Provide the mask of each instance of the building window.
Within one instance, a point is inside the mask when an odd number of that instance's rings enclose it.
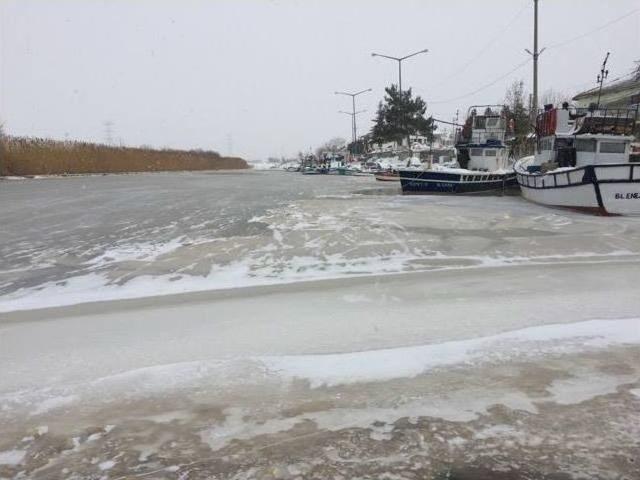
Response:
[[[579,139],[579,138],[575,140],[575,147],[577,152],[596,152],[596,143],[595,139]]]
[[[473,148],[471,149],[470,150],[470,155],[473,156],[482,156],[482,149],[478,148]]]
[[[602,141],[600,144],[600,153],[612,153],[621,154],[625,153],[626,147],[626,142],[606,142]]]

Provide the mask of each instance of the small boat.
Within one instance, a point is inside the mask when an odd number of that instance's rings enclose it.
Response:
[[[503,193],[510,188],[517,188],[517,181],[509,156],[509,150],[505,142],[507,123],[504,113],[504,107],[500,105],[472,106],[459,140],[456,145],[458,165],[454,168],[431,164],[428,168],[406,168],[399,171],[400,180],[403,193],[408,194],[460,194],[483,193]],[[483,109],[481,114],[478,113],[479,109]]]
[[[549,105],[537,116],[536,125],[537,148],[534,155],[519,159],[515,165],[518,183],[525,198],[533,202],[549,206],[576,209],[606,215],[640,215],[640,163],[632,162],[630,145],[633,140],[632,133],[637,121],[638,107],[609,109],[595,107],[570,109],[566,102],[560,109]]]
[[[387,181],[387,182],[391,181],[395,182],[400,181],[400,176],[398,171],[392,170],[387,170],[385,171],[374,172],[374,176],[377,181]]]
[[[305,168],[301,170],[303,175],[315,175],[328,174],[329,172],[329,168],[323,167],[305,167]]]

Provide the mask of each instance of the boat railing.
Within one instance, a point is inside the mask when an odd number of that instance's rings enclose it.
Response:
[[[638,116],[638,106],[630,108],[579,108],[575,109],[571,112],[571,116],[576,122],[576,134],[601,134],[624,135],[632,135],[636,129]]]
[[[628,181],[629,178],[634,178],[635,172],[640,171],[640,164],[630,163],[612,164],[590,165],[569,169],[563,169],[556,171],[550,171],[544,172],[540,171],[538,166],[530,166],[524,171],[516,170],[516,175],[520,184],[530,188],[538,189],[557,188],[582,185],[596,182],[601,183],[614,183],[622,181]]]

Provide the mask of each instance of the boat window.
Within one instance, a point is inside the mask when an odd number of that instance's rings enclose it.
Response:
[[[572,140],[568,138],[556,138],[555,145],[554,144],[555,150],[558,150],[567,147],[571,147],[572,145]]]
[[[606,142],[602,141],[600,144],[600,153],[625,153],[626,147],[626,142]]]
[[[486,157],[495,157],[496,155],[496,150],[492,150],[487,149],[484,153]]]
[[[596,143],[595,139],[579,139],[579,138],[575,140],[575,145],[576,151],[581,152],[596,152]]]
[[[487,118],[486,121],[486,126],[489,127],[494,127],[498,125],[499,118]]]
[[[549,151],[552,149],[553,145],[553,138],[551,137],[547,137],[540,140],[539,141],[539,151]]]
[[[478,148],[473,148],[471,149],[470,150],[470,155],[473,156],[482,156],[482,149]]]

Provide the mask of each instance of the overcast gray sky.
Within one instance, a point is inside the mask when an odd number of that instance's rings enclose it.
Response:
[[[463,113],[470,104],[500,102],[509,83],[520,78],[531,85],[531,62],[504,76],[527,59],[524,48],[532,48],[533,0],[334,0],[210,0],[128,0],[0,0],[1,29],[0,118],[9,134],[104,141],[106,121],[113,121],[113,136],[127,144],[213,149],[251,159],[296,154],[335,136],[350,137],[350,118],[336,112],[350,108],[350,99],[333,95],[334,90],[374,89],[358,99],[358,107],[369,111],[359,119],[359,131],[368,130],[385,86],[398,81],[396,62],[371,57],[371,51],[398,56],[428,47],[431,52],[408,60],[403,68],[403,87],[411,87],[428,102],[429,114],[450,120],[458,108]],[[610,78],[628,73],[640,56],[640,2],[636,0],[540,0],[540,47],[558,45],[542,53],[540,64],[540,88],[574,93],[594,85],[605,52],[610,51]],[[476,94],[469,94],[504,77]]]

